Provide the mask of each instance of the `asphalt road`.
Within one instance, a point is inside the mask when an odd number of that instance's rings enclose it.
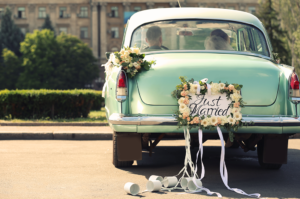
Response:
[[[164,176],[176,175],[182,167],[185,152],[184,151],[184,141],[162,141],[155,150],[151,158],[147,153],[143,153],[143,160],[137,162],[132,168],[117,169],[112,164],[112,141],[78,141],[32,140],[22,141],[13,140],[9,141],[0,141],[0,199],[6,199],[65,198],[79,199],[88,198],[175,198],[218,198],[214,196],[208,196],[204,193],[192,194],[179,194],[183,192],[166,192],[152,193],[148,192],[135,196],[127,195],[122,188],[126,182],[133,182],[140,185],[141,190],[145,190],[148,177],[153,174]],[[249,193],[259,193],[265,198],[300,198],[300,139],[290,139],[289,144],[288,164],[282,166],[280,170],[263,170],[258,165],[256,152],[245,153],[239,149],[226,149],[226,162],[229,174],[229,186],[239,188]],[[248,198],[226,189],[222,182],[219,173],[220,141],[206,141],[204,151],[204,162],[206,170],[206,176],[203,180],[203,185],[213,191],[221,193],[224,198]],[[194,158],[196,153],[196,149],[191,152]]]

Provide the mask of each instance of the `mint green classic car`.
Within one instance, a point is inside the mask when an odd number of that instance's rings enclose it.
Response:
[[[178,110],[177,101],[170,95],[179,81],[179,75],[198,80],[208,77],[208,81],[237,83],[244,85],[241,91],[243,99],[247,104],[242,110],[243,122],[254,121],[253,125],[241,128],[234,133],[235,139],[233,143],[229,143],[229,147],[240,147],[245,151],[257,149],[259,163],[263,168],[278,169],[287,162],[288,140],[289,136],[299,132],[300,120],[298,114],[300,96],[298,79],[293,67],[277,63],[272,54],[272,46],[265,29],[259,19],[253,15],[245,12],[223,9],[201,8],[167,8],[142,11],[135,14],[131,17],[125,30],[122,47],[138,47],[145,56],[145,60],[155,60],[156,64],[148,71],[143,71],[132,78],[127,77],[126,73],[119,67],[115,67],[108,78],[104,89],[106,114],[110,127],[114,130],[113,141],[113,164],[117,167],[132,166],[133,160],[142,160],[142,148],[146,148],[151,151],[165,135],[174,135],[183,134],[182,128],[178,128],[174,113]],[[204,130],[204,140],[214,138],[216,131]],[[228,132],[223,128],[224,137],[228,136]],[[196,135],[197,129],[192,129],[191,133]],[[149,137],[156,138],[154,142]]]

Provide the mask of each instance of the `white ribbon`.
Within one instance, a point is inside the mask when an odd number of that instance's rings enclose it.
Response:
[[[235,188],[230,188],[228,185],[228,174],[225,162],[224,160],[225,156],[225,152],[224,139],[220,128],[217,125],[217,130],[220,138],[222,147],[221,150],[220,167],[220,173],[222,180],[224,184],[227,188],[228,189],[237,193],[251,197],[254,197],[259,198],[260,196],[260,194],[259,193],[249,194],[245,193],[243,190]]]
[[[203,156],[203,134],[202,129],[200,129],[198,130],[199,144],[199,149],[196,156],[196,160],[195,174],[197,173],[197,165],[199,154],[200,151],[201,153],[200,159],[201,163],[201,166],[202,168],[200,180],[202,180],[204,178],[205,174],[205,170],[204,165],[202,160]],[[193,179],[193,181],[195,185],[198,189],[195,191],[189,193],[195,193],[199,192],[206,191],[207,194],[210,195],[216,194],[220,199],[223,196],[219,193],[217,192],[212,192],[208,189],[202,186],[203,187],[198,186],[198,184],[196,182],[196,177],[194,174]]]

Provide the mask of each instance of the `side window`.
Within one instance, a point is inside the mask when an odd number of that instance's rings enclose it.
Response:
[[[250,42],[248,32],[246,28],[241,28],[243,29],[238,30],[238,34],[239,38],[238,40],[239,50],[242,51],[251,51],[250,46]]]
[[[263,34],[257,30],[253,28],[252,31],[254,41],[256,48],[256,52],[263,55],[268,56],[269,56],[267,47]]]

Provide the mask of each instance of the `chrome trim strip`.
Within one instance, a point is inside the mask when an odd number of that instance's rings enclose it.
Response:
[[[117,125],[168,125],[170,126],[177,125],[177,123],[176,119],[174,115],[155,115],[149,116],[145,115],[141,116],[137,115],[131,115],[119,116],[121,115],[117,113],[113,113],[109,118],[109,123]],[[271,116],[251,115],[253,116],[248,115],[247,116],[243,116],[243,122],[254,122],[255,124],[251,126],[275,126],[279,127],[288,126],[300,126],[300,117],[284,116]]]

